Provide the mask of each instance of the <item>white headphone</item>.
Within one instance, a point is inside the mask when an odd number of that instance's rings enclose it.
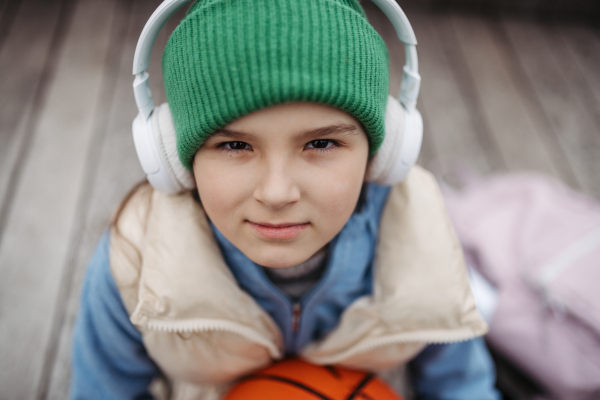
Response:
[[[149,65],[152,48],[160,31],[169,19],[190,0],[164,0],[151,16],[144,28],[138,41],[134,56],[133,69],[134,80],[133,85],[135,99],[139,112],[133,123],[133,134],[136,150],[143,169],[149,181],[155,189],[171,194],[193,189],[195,185],[194,177],[180,162],[177,151],[175,130],[169,108],[166,103],[155,109],[149,85],[149,75],[146,71]],[[393,25],[399,38],[405,44],[406,63],[403,68],[403,78],[398,99],[388,96],[385,119],[385,138],[380,148],[370,162],[366,180],[383,184],[391,185],[404,180],[411,168],[416,162],[421,148],[423,129],[422,117],[416,107],[421,78],[418,72],[417,43],[414,32],[406,16],[395,0],[372,0],[386,15]]]

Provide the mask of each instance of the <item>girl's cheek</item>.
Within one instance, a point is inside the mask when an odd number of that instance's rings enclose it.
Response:
[[[313,198],[318,199],[323,206],[334,210],[340,207],[344,209],[349,207],[353,209],[363,184],[364,178],[364,167],[350,159],[347,163],[342,163],[334,168],[321,170],[317,169],[308,173],[304,179],[304,185],[309,188]]]
[[[207,212],[212,219],[216,218],[220,215],[233,213],[240,204],[244,202],[244,198],[249,196],[251,192],[251,170],[244,168],[238,168],[222,163],[211,162],[207,160],[198,164],[198,173],[203,175],[196,175],[196,180],[200,198]],[[209,214],[218,214],[212,216]]]

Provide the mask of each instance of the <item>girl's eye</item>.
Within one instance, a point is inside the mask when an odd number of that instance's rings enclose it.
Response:
[[[332,140],[328,139],[317,139],[319,140],[315,140],[308,142],[305,147],[305,148],[310,149],[327,149],[336,146],[336,142]]]
[[[233,151],[250,150],[251,150],[251,148],[249,144],[245,142],[239,141],[230,141],[232,142],[227,142],[221,143],[219,147],[220,147],[225,150]]]

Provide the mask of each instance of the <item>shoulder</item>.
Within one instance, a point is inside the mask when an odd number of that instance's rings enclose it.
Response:
[[[148,220],[152,206],[152,201],[155,191],[147,181],[132,189],[122,202],[113,216],[110,231],[110,238],[107,243],[111,271],[124,303],[129,313],[133,311],[137,302],[137,292],[142,260],[141,251],[146,235]]]
[[[385,221],[389,221],[389,225],[395,226],[400,223],[407,227],[412,224],[420,227],[429,226],[436,229],[442,229],[454,236],[453,230],[450,225],[445,205],[440,188],[433,174],[419,166],[415,165],[411,170],[406,179],[392,187],[386,202],[382,217],[382,224],[385,225]]]
[[[111,233],[115,233],[126,237],[131,240],[135,240],[144,230],[151,207],[154,190],[148,182],[142,182],[134,187],[126,196],[120,204],[116,211],[113,215],[111,223]]]
[[[417,197],[422,198],[429,198],[428,202],[443,203],[440,188],[433,174],[425,169],[417,165],[414,165],[404,181],[396,184],[392,187],[391,195],[395,197],[402,198],[406,200]]]

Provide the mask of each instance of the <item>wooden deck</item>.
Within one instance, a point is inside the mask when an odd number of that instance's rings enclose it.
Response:
[[[113,210],[130,187],[144,177],[134,151],[130,126],[136,111],[131,88],[132,54],[141,29],[159,0],[0,0],[0,372],[0,399],[65,399],[68,393],[70,341],[85,265]],[[408,6],[406,11],[416,31],[423,83],[419,106],[425,121],[425,137],[420,163],[463,161],[484,174],[500,171],[537,170],[557,177],[576,189],[600,198],[600,30],[578,23],[542,23],[510,16],[489,17],[448,11],[428,12]],[[385,38],[391,50],[391,86],[397,91],[404,54],[389,25],[376,8],[364,1],[372,22]],[[154,98],[164,102],[159,61],[168,33],[163,31],[155,48],[151,70]],[[178,22],[172,20],[166,30],[170,32]]]

